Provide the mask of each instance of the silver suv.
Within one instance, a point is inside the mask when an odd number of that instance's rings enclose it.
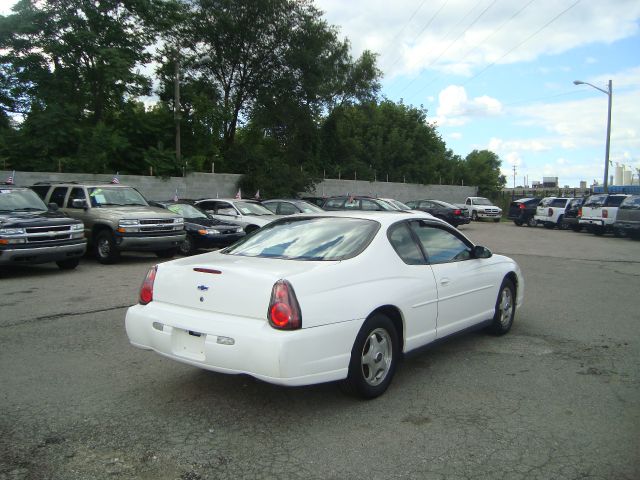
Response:
[[[72,182],[62,183],[41,182],[30,187],[47,203],[55,203],[66,214],[83,222],[85,227],[85,235],[98,260],[105,265],[117,262],[121,251],[151,251],[161,258],[170,258],[174,256],[178,246],[185,238],[184,219],[176,214],[164,209],[149,206],[144,197],[133,187],[117,184],[85,183]]]

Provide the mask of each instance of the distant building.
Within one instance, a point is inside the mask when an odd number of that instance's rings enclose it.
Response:
[[[586,189],[587,187],[587,182],[585,181],[580,181],[580,189]]]
[[[542,187],[545,188],[557,188],[559,184],[558,179],[558,177],[543,177]]]

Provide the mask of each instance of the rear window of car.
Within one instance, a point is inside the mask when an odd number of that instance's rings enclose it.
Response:
[[[607,206],[614,207],[620,206],[620,205],[626,198],[626,196],[610,196],[606,201],[605,205]]]
[[[567,199],[562,199],[559,198],[552,200],[549,206],[554,207],[560,208],[564,208],[566,205],[568,201]]]
[[[607,199],[607,195],[593,195],[589,197],[588,197],[584,204],[585,207],[598,206],[602,206],[606,200]]]
[[[640,209],[640,196],[632,196],[634,197],[629,197],[624,200],[620,206],[621,209]]]
[[[232,246],[222,250],[222,253],[231,255],[299,260],[333,261],[351,258],[362,252],[369,244],[381,226],[377,221],[363,219],[326,217],[320,218],[310,218],[289,218],[275,221],[263,227]]]

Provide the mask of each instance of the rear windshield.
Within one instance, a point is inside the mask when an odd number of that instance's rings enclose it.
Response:
[[[632,196],[634,197],[629,197],[625,199],[623,203],[620,206],[621,209],[640,209],[640,196]]]
[[[270,223],[232,246],[221,251],[226,254],[255,257],[267,257],[297,260],[318,260],[331,261],[348,259],[361,253],[369,244],[380,227],[379,223],[371,220],[350,218],[320,217],[284,219]]]
[[[551,207],[564,208],[566,205],[568,200],[563,198],[556,198],[558,199],[553,199],[550,204]]]
[[[627,198],[624,196],[611,196],[607,199],[606,204],[606,206],[617,207],[615,206],[620,206],[620,204]]]
[[[540,203],[539,206],[543,207],[547,207],[551,205],[551,204],[555,199],[555,197],[545,197],[547,198],[543,198]]]
[[[607,199],[607,195],[593,195],[589,197],[588,197],[584,204],[585,207],[598,206],[602,206],[606,200]]]

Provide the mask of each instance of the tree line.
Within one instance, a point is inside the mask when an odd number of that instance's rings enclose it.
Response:
[[[340,40],[337,28],[327,23],[311,0],[18,0],[10,15],[0,16],[0,164],[5,169],[174,176],[191,171],[210,171],[243,174],[240,186],[247,192],[255,189],[268,196],[292,195],[307,189],[323,178],[350,178],[431,184],[478,185],[483,194],[491,195],[504,185],[498,155],[489,151],[473,151],[464,158],[448,149],[435,126],[427,121],[427,110],[380,97],[380,74],[374,52],[366,51],[354,59],[348,40]]]

